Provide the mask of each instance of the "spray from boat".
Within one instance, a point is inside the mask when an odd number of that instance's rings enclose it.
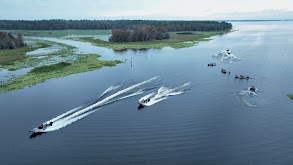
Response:
[[[221,60],[219,61],[222,61],[230,63],[230,64],[234,61],[239,61],[244,59],[242,58],[240,58],[238,57],[230,51],[228,50],[224,50],[226,51],[223,51],[215,55],[212,56],[215,57],[219,59]]]
[[[250,87],[246,90],[244,90],[240,92],[239,93],[240,96],[242,96],[242,100],[245,104],[247,107],[256,107],[256,105],[252,104],[247,101],[247,99],[253,98],[258,96],[258,89],[253,86],[251,87]],[[252,91],[252,87],[254,88]]]
[[[162,101],[168,98],[168,96],[173,96],[183,94],[186,89],[183,88],[186,87],[190,85],[190,82],[189,82],[187,83],[186,83],[181,86],[173,88],[165,87],[161,87],[159,88],[157,93],[154,92],[144,96],[141,98],[139,100],[140,107],[139,108],[146,106],[150,106]]]
[[[111,94],[105,98],[102,98],[105,96],[113,91],[114,91],[121,87],[122,86],[112,86],[107,89],[95,102],[88,104],[85,106],[79,106],[54,118],[45,122],[41,125],[43,127],[33,129],[31,132],[36,133],[41,132],[45,132],[54,131],[60,129],[69,125],[101,109],[103,106],[114,102],[120,100],[135,96],[143,93],[143,89],[140,89],[136,91],[133,91],[134,89],[142,86],[160,77],[157,76],[147,80],[128,87],[124,89]],[[53,122],[53,126],[48,126],[49,122]]]

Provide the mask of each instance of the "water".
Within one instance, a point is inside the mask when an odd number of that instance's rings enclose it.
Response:
[[[1,164],[34,164],[42,162],[42,164],[226,164],[266,164],[292,164],[293,145],[293,120],[292,101],[285,95],[293,92],[292,86],[293,54],[292,40],[293,32],[293,22],[233,22],[234,27],[239,31],[218,37],[211,41],[202,43],[194,47],[175,50],[171,48],[167,48],[160,50],[122,51],[116,52],[103,48],[83,47],[83,52],[92,51],[102,55],[104,59],[122,59],[126,62],[115,67],[106,67],[96,71],[72,75],[62,78],[52,79],[40,84],[14,91],[0,94],[0,127],[1,133],[0,148],[0,158]],[[29,130],[44,122],[51,120],[77,107],[81,108],[88,107],[118,92],[145,81],[156,76],[161,76],[154,80],[136,87],[116,97],[115,101],[92,109],[86,112],[94,112],[62,128],[30,138]],[[154,93],[153,98],[162,86],[172,90],[188,82],[191,82],[180,95],[171,96],[155,104],[138,110],[137,100],[149,94]],[[244,60],[228,62],[212,56],[227,49],[230,49],[234,55]],[[242,94],[253,84],[258,90],[257,96]],[[234,79],[234,75],[248,75],[253,79],[245,80]],[[220,73],[221,68],[231,71],[231,75]],[[217,63],[216,67],[207,67],[207,63]],[[110,86],[115,87],[109,92]],[[131,94],[131,97],[122,98]]]

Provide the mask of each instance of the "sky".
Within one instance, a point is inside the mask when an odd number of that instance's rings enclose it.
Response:
[[[0,20],[32,20],[55,19],[94,19],[101,20],[134,19],[168,20],[261,20],[276,19],[280,20],[287,19],[293,19],[293,0],[0,0]]]

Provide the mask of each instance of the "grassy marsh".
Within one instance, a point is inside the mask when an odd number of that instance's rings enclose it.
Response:
[[[28,43],[29,43],[27,47],[17,49],[0,51],[0,69],[8,69],[8,71],[15,71],[26,68],[33,68],[30,72],[20,76],[11,75],[6,79],[0,82],[0,91],[5,92],[17,89],[21,89],[26,86],[35,84],[40,83],[52,78],[67,76],[67,75],[85,72],[99,69],[106,66],[107,67],[114,66],[123,62],[119,61],[101,61],[97,59],[101,56],[100,55],[94,54],[76,54],[74,51],[75,47],[70,46],[60,43],[49,41],[27,39]],[[44,55],[33,55],[30,56],[25,53],[44,48],[49,49],[53,45],[57,45],[62,48],[61,50]]]
[[[36,67],[26,74],[21,76],[12,78],[4,82],[0,82],[0,91],[6,92],[7,91],[24,88],[25,86],[32,85],[43,82],[49,79],[54,78],[61,77],[73,74],[79,73],[96,70],[101,68],[105,66],[109,66],[108,67],[117,65],[118,64],[123,62],[119,61],[101,61],[97,59],[101,55],[93,54],[89,54],[85,55],[78,55],[83,57],[78,61],[74,63],[60,63],[47,66]]]
[[[26,54],[24,53],[28,52],[41,48],[45,48],[50,46],[49,44],[41,43],[38,44],[38,45],[34,47],[28,46],[20,48],[15,49],[1,50],[0,51],[0,67],[3,66],[8,66],[13,65],[18,61],[24,61],[24,60],[29,57],[24,55]]]

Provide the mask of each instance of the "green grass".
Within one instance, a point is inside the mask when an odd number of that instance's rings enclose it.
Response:
[[[66,67],[67,66],[72,65],[69,63],[62,62],[57,64],[46,66],[37,67],[31,70],[30,73],[34,73],[37,74],[51,72],[60,70]]]
[[[47,37],[63,37],[69,35],[111,35],[112,31],[110,30],[0,30],[4,32],[9,32],[14,34],[21,33],[22,35],[29,36]]]
[[[293,100],[293,95],[288,94],[287,96],[291,99]]]
[[[0,87],[0,91],[4,92],[17,89],[21,89],[26,86],[35,84],[40,83],[52,78],[67,76],[67,75],[85,72],[99,69],[106,66],[108,67],[117,65],[118,64],[123,62],[119,61],[101,61],[96,58],[100,57],[101,56],[94,54],[90,54],[86,55],[79,55],[84,57],[74,63],[70,64],[66,63],[61,63],[48,66],[44,66],[35,68],[28,73],[28,74],[10,79],[2,83]]]
[[[20,48],[14,49],[12,49],[0,50],[0,65],[5,66],[12,65],[16,62],[19,61],[23,61],[29,56],[25,56],[25,53],[31,51],[41,48],[44,48],[49,46],[49,45],[44,43],[40,43],[37,47],[32,47],[28,46]]]
[[[228,31],[223,31],[203,32],[197,32],[191,31],[191,33],[202,33],[202,35],[185,35],[175,34],[179,32],[170,32],[170,39],[144,42],[125,42],[121,43],[117,42],[108,42],[88,37],[86,38],[82,38],[79,40],[86,42],[90,42],[98,46],[110,48],[114,50],[133,49],[146,49],[150,48],[157,49],[161,49],[165,47],[180,48],[190,47],[196,45],[198,42],[203,41],[207,41],[212,40],[209,38],[216,35],[220,35],[230,32]]]

